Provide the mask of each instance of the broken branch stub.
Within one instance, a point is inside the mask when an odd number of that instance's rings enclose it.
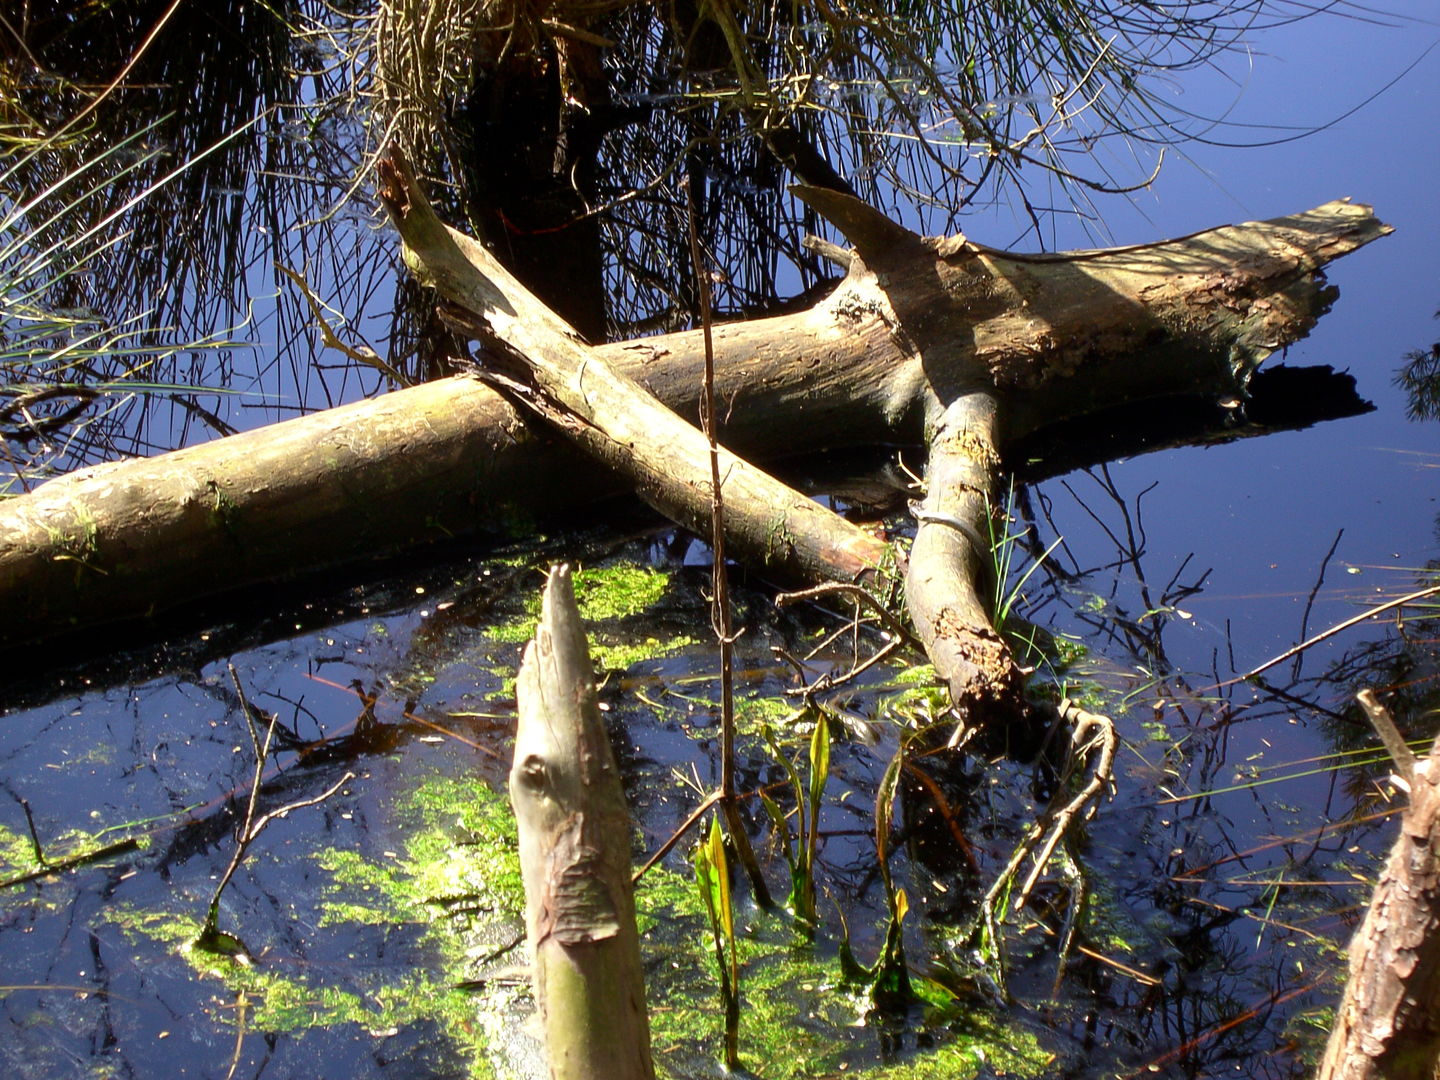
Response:
[[[654,1080],[631,880],[631,825],[618,770],[598,708],[587,642],[576,604],[569,567],[559,565],[549,573],[536,635],[525,651],[516,686],[518,718],[509,788],[518,826],[529,947],[552,1080]]]

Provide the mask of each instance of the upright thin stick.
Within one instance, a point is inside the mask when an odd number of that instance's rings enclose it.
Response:
[[[735,798],[733,698],[733,633],[726,567],[724,524],[724,508],[719,448],[716,432],[714,392],[714,361],[710,275],[703,264],[697,229],[695,201],[691,178],[687,176],[684,181],[687,205],[687,222],[690,251],[695,274],[704,346],[703,384],[700,405],[701,428],[709,444],[711,473],[712,614],[712,626],[719,642],[721,665],[721,793],[724,800],[731,801]]]
[[[720,803],[739,859],[750,880],[758,905],[771,907],[770,897],[738,812],[735,777],[735,726],[733,702],[733,644],[736,636],[733,630],[726,564],[722,480],[715,418],[714,361],[710,276],[702,260],[692,179],[689,175],[683,181],[686,197],[689,247],[695,275],[704,346],[703,382],[700,403],[701,429],[708,442],[711,471],[712,625],[719,643],[721,672],[721,778]]]

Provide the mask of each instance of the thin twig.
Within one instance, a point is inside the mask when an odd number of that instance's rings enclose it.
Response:
[[[1305,650],[1351,627],[1384,612],[1433,595],[1440,594],[1440,586],[1432,586],[1367,609],[1354,617],[1343,621],[1291,648],[1245,673],[1204,689],[1213,690],[1249,680]]]
[[[1327,568],[1338,547],[1344,532],[1343,527],[1338,530],[1330,547],[1321,562],[1317,576],[1308,595],[1300,623],[1300,634],[1303,639],[1308,633],[1308,623],[1317,596],[1324,583]],[[1300,679],[1303,660],[1303,655],[1297,655],[1291,673],[1292,683]]]
[[[297,287],[310,309],[323,344],[342,353],[354,361],[370,366],[392,380],[398,386],[407,388],[413,382],[387,362],[366,342],[359,348],[351,347],[341,340],[325,317],[321,303],[303,277],[277,260],[273,266],[289,278]]]
[[[346,784],[355,779],[355,773],[347,772],[326,790],[315,796],[294,801],[267,813],[256,819],[249,839],[253,841],[273,819],[284,817],[295,810],[311,807],[327,800]]]
[[[805,589],[779,594],[775,601],[777,606],[784,607],[796,603],[839,594],[848,596],[869,606],[888,630],[916,647],[920,647],[920,641],[908,627],[876,597],[862,586],[844,582],[827,582]]]
[[[749,877],[757,904],[768,908],[773,904],[738,810],[735,783],[735,724],[733,694],[733,645],[737,636],[733,628],[726,562],[724,504],[719,445],[716,430],[712,319],[710,278],[704,267],[698,234],[697,212],[691,176],[684,178],[687,213],[687,231],[701,317],[704,350],[704,365],[700,412],[701,426],[708,443],[711,477],[712,623],[719,645],[721,694],[721,772],[720,803],[738,858]]]
[[[243,860],[250,846],[272,820],[286,815],[294,810],[315,805],[327,799],[355,777],[350,771],[320,795],[296,801],[257,817],[256,811],[277,717],[270,713],[263,742],[259,737],[255,722],[255,711],[247,699],[233,663],[227,666],[245,720],[255,756],[255,765],[244,817],[236,835],[236,845],[228,866],[218,882],[210,903],[201,936],[202,941],[217,936],[220,899],[225,888]]]
[[[25,816],[36,863],[41,867],[47,868],[51,865],[45,856],[42,844],[39,839],[32,812],[27,799],[17,797]]]
[[[684,835],[700,821],[708,810],[720,799],[721,793],[717,790],[709,793],[672,834],[646,861],[632,876],[632,885],[637,884],[648,871],[669,853]]]
[[[246,1032],[246,1013],[249,1001],[245,991],[241,990],[238,995],[236,1002],[236,1028],[234,1049],[225,1080],[232,1080],[238,1068]]]
[[[0,889],[23,884],[55,875],[74,868],[114,856],[134,851],[139,849],[139,839],[131,837],[90,851],[44,863],[41,867],[35,870],[0,881]]]

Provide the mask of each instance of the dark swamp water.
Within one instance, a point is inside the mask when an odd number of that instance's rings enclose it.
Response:
[[[1193,143],[1134,206],[1104,207],[1113,243],[1142,242],[1232,220],[1279,216],[1346,194],[1373,204],[1397,234],[1331,267],[1340,300],[1284,363],[1348,369],[1373,411],[1304,430],[1138,456],[1021,488],[1012,513],[1031,553],[1061,542],[1025,582],[1020,613],[1059,643],[1037,680],[1113,717],[1122,735],[1113,796],[1044,876],[1034,905],[1007,923],[1004,990],[969,939],[977,902],[1036,813],[1044,770],[986,747],[913,759],[898,796],[890,867],[909,900],[905,947],[920,1000],[896,1016],[881,1016],[839,978],[844,931],[863,961],[876,955],[888,918],[874,840],[875,791],[903,733],[928,718],[934,699],[913,657],[881,665],[830,697],[834,745],[820,838],[821,928],[805,943],[781,917],[745,910],[742,1060],[758,1076],[1303,1076],[1322,1044],[1349,940],[1393,831],[1394,794],[1352,694],[1380,687],[1403,727],[1417,739],[1434,733],[1437,620],[1423,605],[1368,620],[1247,682],[1236,677],[1370,605],[1430,584],[1440,549],[1435,421],[1412,421],[1394,375],[1405,357],[1440,337],[1435,116],[1440,84],[1431,23],[1391,27],[1321,19],[1263,39],[1275,52],[1229,82],[1183,86],[1200,112],[1230,103],[1258,128],[1226,130],[1231,141],[1269,142],[1347,112],[1420,57],[1415,68],[1374,102],[1305,140],[1242,150]],[[127,637],[77,667],[68,656],[13,676],[0,701],[0,1068],[13,1077],[426,1077],[523,1074],[532,1069],[513,845],[502,789],[514,712],[512,680],[546,564],[573,561],[643,851],[654,851],[717,781],[717,660],[708,636],[706,550],[625,508],[515,544],[449,552],[231,603],[177,634]],[[794,723],[793,675],[772,647],[803,657],[811,675],[848,666],[853,645],[844,610],[772,606],[773,590],[742,575],[736,588],[742,788],[779,791],[784,771],[756,732],[767,722],[799,762],[809,731]],[[718,1075],[719,1008],[685,841],[639,892],[657,1061],[675,1077]],[[263,298],[275,288],[255,269],[256,319],[226,337],[258,343],[194,362],[237,392],[192,399],[237,428],[374,391],[375,375],[326,352],[317,371],[287,359],[306,329]],[[209,955],[191,945],[231,858],[256,764],[241,701],[278,718],[258,810],[293,809],[266,824],[220,896],[218,927],[244,946],[240,955]],[[130,452],[203,437],[206,425],[179,394],[158,394],[115,415]],[[1021,228],[1004,209],[965,220],[972,237],[1002,246]],[[757,810],[751,822],[774,889],[786,874],[774,829]],[[386,332],[381,289],[355,324],[377,343]],[[60,872],[38,873],[27,814],[49,860],[96,854]],[[1065,248],[1094,242],[1062,217],[1050,242]],[[1072,918],[1079,931],[1062,971],[1057,943]],[[1012,581],[1032,564],[1017,546]],[[375,242],[357,215],[355,245]],[[73,462],[100,451],[60,446]]]

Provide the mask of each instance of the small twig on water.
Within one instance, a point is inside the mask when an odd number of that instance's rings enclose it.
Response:
[[[27,799],[16,796],[24,813],[26,820],[35,860],[38,866],[49,869],[50,864],[45,855],[38,834],[31,809]]]
[[[256,810],[277,717],[269,713],[266,731],[262,741],[255,724],[255,711],[248,701],[233,664],[229,664],[228,669],[247,727],[255,757],[255,764],[245,812],[240,828],[236,831],[236,846],[229,863],[216,886],[198,941],[201,946],[225,952],[244,951],[238,940],[224,939],[218,929],[219,904],[224,890],[243,860],[250,846],[270,822],[295,810],[315,805],[327,799],[355,777],[349,771],[329,788],[317,796],[296,801],[256,817]]]
[[[834,689],[856,678],[906,645],[922,648],[920,641],[879,599],[861,586],[843,582],[829,582],[805,589],[782,594],[776,597],[776,606],[783,607],[795,603],[838,595],[847,596],[855,606],[855,616],[848,625],[821,644],[826,646],[843,632],[849,632],[855,636],[855,655],[849,670],[842,673],[825,672],[812,682],[808,682],[802,667],[795,658],[776,647],[771,647],[777,656],[795,668],[802,685],[785,691],[787,695],[810,701],[817,695]],[[859,657],[859,632],[862,625],[868,625],[861,619],[861,606],[871,609],[886,631],[884,643],[864,660]]]
[[[229,1067],[226,1076],[226,1080],[233,1080],[239,1065],[247,1029],[246,1022],[246,1015],[249,1004],[249,999],[245,991],[241,990],[238,995],[235,1004],[236,1028],[235,1043]]]
[[[784,607],[791,604],[836,595],[844,595],[871,608],[888,631],[918,648],[921,644],[919,639],[905,623],[891,611],[873,594],[861,586],[843,582],[827,582],[808,588],[781,594],[776,597],[777,606]]]
[[[681,838],[703,818],[706,812],[720,800],[722,794],[718,791],[711,791],[672,834],[646,861],[632,876],[632,884],[638,883],[645,874],[671,851]]]
[[[138,839],[132,837],[88,851],[53,860],[45,854],[28,800],[16,796],[26,818],[36,869],[13,877],[0,880],[0,889],[22,884],[48,877],[85,864],[137,849],[139,845]]]
[[[1245,673],[1205,689],[1214,690],[1249,680],[1307,649],[1353,626],[1385,612],[1440,593],[1440,586],[1431,586],[1369,608],[1354,617],[1343,621],[1289,649]]]
[[[1326,572],[1330,562],[1338,548],[1344,532],[1344,527],[1338,530],[1334,539],[1322,560],[1315,580],[1308,595],[1302,614],[1299,633],[1302,640],[1308,635],[1310,616],[1319,593],[1324,584]],[[1291,673],[1292,683],[1300,680],[1303,661],[1303,654],[1297,654]]]

